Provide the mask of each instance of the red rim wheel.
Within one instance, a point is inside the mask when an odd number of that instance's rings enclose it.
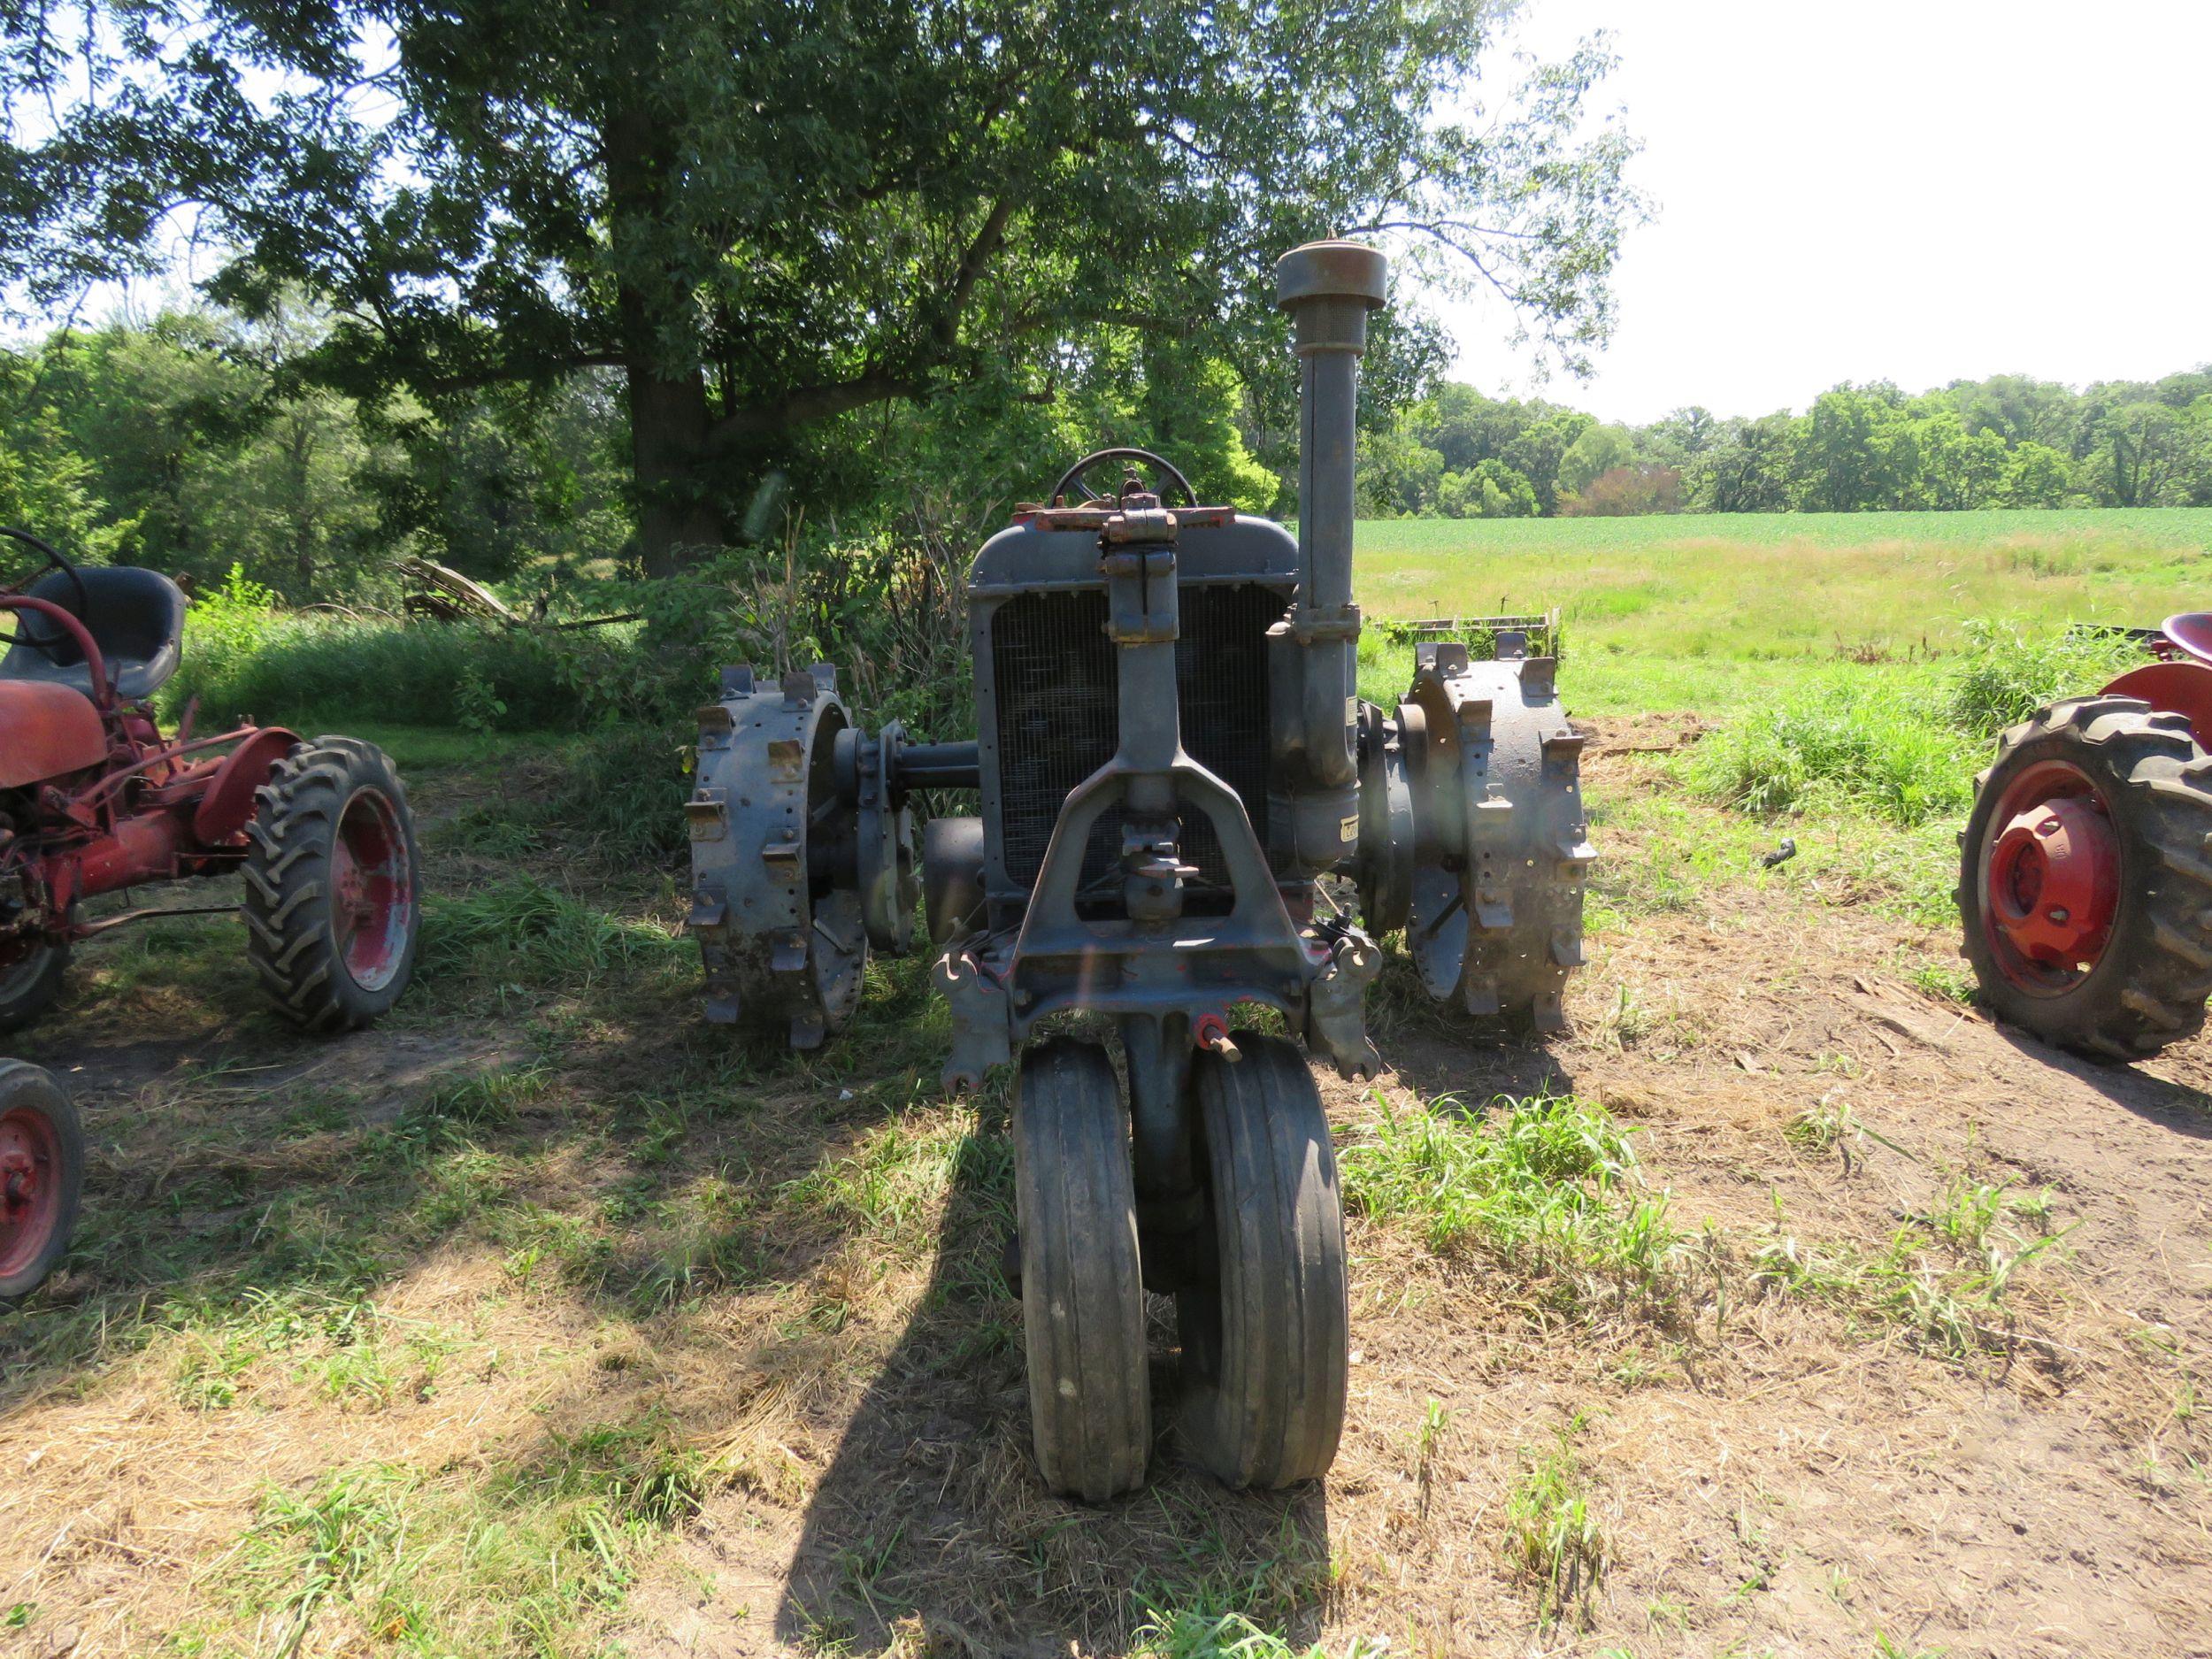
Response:
[[[1962,842],[1957,901],[1964,929],[1962,943],[1984,1004],[1999,1021],[2101,1062],[2146,1057],[2201,1030],[2212,989],[2212,766],[2185,715],[2115,693],[2055,703],[2004,733],[1991,768],[1981,776]]]
[[[38,1287],[66,1252],[74,1224],[83,1177],[84,1150],[82,1133],[69,1099],[48,1072],[23,1062],[0,1059],[0,1303],[13,1303]]]
[[[0,1281],[12,1279],[26,1271],[51,1248],[63,1219],[65,1156],[58,1126],[46,1113],[31,1108],[19,1108],[0,1116]]]
[[[1999,827],[1985,865],[1983,917],[1993,960],[2010,984],[2031,994],[2054,996],[2072,988],[2093,972],[2109,941],[2121,895],[2122,849],[2108,804],[2093,780],[2069,761],[2051,759],[2029,767],[2010,781],[1988,821]]]
[[[380,789],[362,788],[349,797],[341,816],[333,859],[336,930],[341,957],[349,976],[365,990],[380,991],[390,983],[404,958],[414,913],[413,879],[407,841],[392,802]]]

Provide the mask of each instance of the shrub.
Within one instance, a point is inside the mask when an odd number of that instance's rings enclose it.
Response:
[[[1617,467],[1597,476],[1579,492],[1561,496],[1556,511],[1561,517],[1608,517],[1681,512],[1683,504],[1681,472],[1672,467],[1648,465],[1632,467]]]
[[[369,720],[488,731],[585,730],[625,724],[689,728],[691,713],[714,694],[723,665],[752,662],[769,671],[829,660],[849,668],[844,690],[874,719],[902,718],[921,736],[965,730],[972,702],[967,669],[964,595],[954,540],[921,522],[859,540],[734,550],[675,580],[573,584],[540,625],[488,626],[342,612],[280,612],[271,594],[238,576],[190,611],[185,664],[168,695],[173,706],[197,695],[204,719],[228,724],[251,718],[304,726]],[[631,618],[608,626],[562,626],[608,616]]]

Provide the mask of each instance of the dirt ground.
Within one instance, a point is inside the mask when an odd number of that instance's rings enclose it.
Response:
[[[673,988],[657,1004],[572,988],[538,999],[534,1040],[472,1005],[314,1050],[221,1010],[225,990],[141,983],[109,1009],[17,1046],[69,1076],[99,1149],[90,1203],[104,1214],[165,1206],[173,1228],[236,1231],[303,1189],[335,1215],[361,1179],[358,1147],[439,1079],[511,1064],[529,1042],[552,1080],[514,1129],[531,1214],[581,1217],[619,1262],[633,1233],[608,1195],[640,1180],[663,1206],[714,1182],[758,1197],[748,1266],[647,1311],[528,1267],[510,1224],[461,1218],[419,1233],[374,1279],[379,1317],[447,1334],[436,1386],[334,1394],[296,1364],[247,1356],[223,1409],[180,1402],[193,1325],[150,1312],[244,1271],[140,1250],[104,1259],[113,1221],[47,1295],[117,1326],[68,1354],[9,1334],[0,1467],[0,1654],[465,1652],[458,1638],[378,1627],[342,1594],[257,1600],[243,1588],[272,1490],[301,1490],[340,1467],[411,1470],[497,1517],[489,1478],[579,1424],[647,1420],[703,1457],[712,1478],[546,1652],[1061,1655],[1218,1651],[1159,1633],[1178,1609],[1240,1610],[1295,1646],[1409,1655],[2212,1655],[2212,1441],[2200,1396],[2212,1358],[2212,1046],[2200,1039],[2128,1070],[2077,1064],[1922,986],[1916,968],[1955,960],[1946,936],[1785,870],[1626,916],[1598,934],[1570,996],[1575,1034],[1541,1049],[1485,1049],[1418,1013],[1385,1021],[1386,1075],[1375,1090],[1324,1085],[1346,1145],[1409,1104],[1552,1089],[1600,1103],[1624,1126],[1678,1233],[1669,1294],[1559,1297],[1479,1253],[1437,1256],[1407,1227],[1354,1220],[1354,1388],[1343,1453],[1325,1484],[1275,1497],[1228,1494],[1182,1465],[1166,1409],[1150,1487],[1102,1510],[1048,1499],[1028,1461],[1018,1310],[995,1277],[1004,1185],[964,1153],[898,1200],[916,1147],[991,1144],[995,1109],[933,1104],[929,1026],[917,1058],[883,1033],[921,1018],[902,1003],[842,1058],[741,1078],[744,1111],[695,1120],[649,1159],[609,1107],[657,1078],[709,1088],[719,1060]],[[1586,1502],[1595,1571],[1555,1618],[1506,1553],[1515,1492],[1555,1453]],[[1798,1289],[1776,1263],[1867,1260],[1972,1192],[1994,1194],[1998,1225],[1921,1266],[1890,1303]],[[1650,768],[1684,725],[1601,725],[1585,759],[1594,803],[1666,787]],[[810,1171],[866,1164],[893,1196],[792,1210]],[[310,1082],[340,1102],[312,1124],[282,1115]],[[1166,1321],[1156,1344],[1155,1399],[1173,1397]],[[196,1179],[213,1167],[231,1198],[205,1210]],[[1633,838],[1599,818],[1601,855]]]

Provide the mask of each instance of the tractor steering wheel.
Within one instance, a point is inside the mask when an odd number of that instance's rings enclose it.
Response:
[[[76,565],[48,542],[19,528],[0,525],[0,536],[25,543],[42,555],[47,565],[64,573],[75,589],[77,598],[76,613],[80,620],[88,621],[90,608],[88,590]],[[35,626],[36,616],[27,616],[18,626],[16,639],[57,661],[58,648],[72,644],[69,635],[58,630],[47,636]],[[21,595],[30,585],[30,579],[10,587],[0,587],[0,595]]]
[[[1122,459],[1143,462],[1161,481],[1172,483],[1181,492],[1186,506],[1197,506],[1197,497],[1187,478],[1172,464],[1151,451],[1130,447],[1114,447],[1095,451],[1076,461],[1061,476],[1047,496],[1048,502],[1061,503],[1071,485],[1080,485],[1084,493],[1077,505],[1100,496],[1091,487],[1086,475],[1094,466],[1110,460]],[[1120,494],[1118,488],[1104,497],[1114,500]]]

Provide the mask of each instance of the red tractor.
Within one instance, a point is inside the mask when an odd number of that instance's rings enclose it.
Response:
[[[186,602],[173,581],[143,568],[81,566],[25,531],[0,526],[0,538],[32,549],[43,565],[0,592],[0,613],[12,613],[16,630],[0,664],[0,1033],[28,1025],[58,997],[70,951],[78,941],[150,915],[228,912],[232,905],[85,916],[81,902],[149,883],[241,873],[249,957],[278,1012],[307,1031],[333,1032],[364,1027],[392,1007],[412,975],[419,920],[416,842],[404,791],[389,760],[372,745],[336,736],[303,740],[283,728],[248,726],[199,736],[188,706],[173,737],[161,733],[150,700],[180,664]],[[34,1069],[0,1062],[0,1300],[24,1294],[64,1250],[81,1178],[81,1141],[65,1100]]]
[[[2119,676],[2096,695],[2057,703],[2003,735],[1995,764],[1978,780],[1976,802],[1963,836],[1959,903],[1965,928],[1964,949],[1988,1007],[2002,1019],[2090,1058],[2128,1063],[2200,1031],[2212,991],[2212,612],[2170,618],[2151,640],[2155,659]]]

